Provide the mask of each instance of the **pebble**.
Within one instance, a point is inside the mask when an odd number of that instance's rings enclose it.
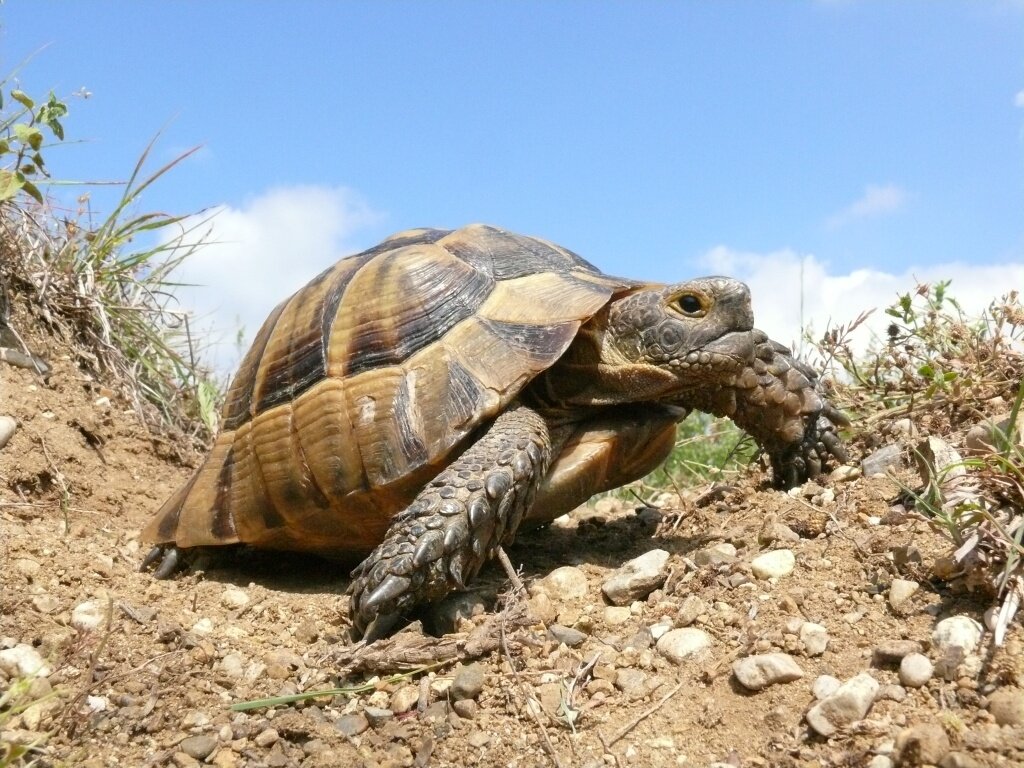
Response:
[[[873,662],[876,666],[880,666],[890,664],[897,664],[906,656],[913,653],[922,653],[923,649],[919,642],[908,640],[897,640],[885,642],[877,646],[873,651]]]
[[[482,748],[491,742],[491,734],[484,731],[475,731],[468,736],[467,741],[470,747],[478,748]]]
[[[639,670],[628,667],[624,667],[617,670],[614,681],[614,686],[628,696],[632,693],[642,691],[648,679],[647,674]]]
[[[179,743],[178,748],[187,755],[196,760],[205,760],[216,748],[218,744],[217,739],[211,735],[198,735],[185,738]]]
[[[899,678],[902,685],[913,688],[920,688],[929,682],[933,674],[934,669],[930,660],[921,653],[912,653],[905,656],[900,663],[899,672]]]
[[[607,599],[615,606],[624,606],[636,600],[643,599],[663,584],[667,576],[668,551],[660,549],[653,549],[638,557],[626,562],[607,578],[602,586],[602,591]]]
[[[460,668],[454,678],[451,690],[452,700],[469,699],[476,699],[482,692],[484,685],[484,671],[482,665],[474,663]]]
[[[370,724],[368,717],[363,713],[357,712],[340,716],[334,723],[335,730],[348,739],[360,734],[367,730]],[[387,710],[382,710],[392,716],[394,714]]]
[[[769,653],[741,658],[733,663],[733,673],[742,686],[750,690],[757,691],[774,684],[790,682],[804,677],[803,671],[792,657],[783,653]]]
[[[938,765],[950,750],[950,742],[948,736],[942,727],[934,723],[922,723],[905,729],[898,734],[896,740],[896,748],[900,765],[914,766],[921,765]]]
[[[250,602],[250,598],[246,592],[236,587],[229,587],[221,594],[221,602],[223,606],[229,609],[239,609],[245,606]]]
[[[668,631],[657,641],[656,648],[661,655],[673,662],[678,664],[710,647],[713,641],[709,634],[701,630],[693,628],[683,628]]]
[[[891,469],[895,469],[903,463],[903,450],[899,444],[891,444],[878,449],[863,459],[861,465],[862,472],[865,477],[884,475]]]
[[[558,624],[551,624],[548,628],[548,632],[557,642],[562,643],[569,647],[576,647],[584,643],[589,635],[579,630]]]
[[[105,618],[105,611],[103,606],[99,602],[93,601],[85,601],[76,606],[72,611],[71,618],[71,625],[82,632],[86,632],[94,630],[102,624]]]
[[[1003,688],[991,694],[989,698],[988,709],[1000,726],[1017,726],[1024,725],[1024,691],[1011,688]]]
[[[390,709],[397,714],[401,714],[409,711],[416,705],[419,699],[419,691],[417,686],[406,685],[397,689],[392,696],[390,704]]]
[[[918,590],[920,585],[915,581],[900,579],[894,579],[891,584],[888,597],[889,604],[895,611],[900,612],[906,607],[906,604],[910,599]]]
[[[0,667],[9,677],[45,677],[51,675],[52,669],[35,648],[27,644],[18,644],[13,647],[0,651]]]
[[[61,602],[55,597],[46,593],[33,596],[32,601],[33,608],[40,613],[47,614],[52,613],[60,608]]]
[[[548,595],[544,592],[538,591],[529,598],[528,604],[528,608],[530,615],[540,622],[549,625],[553,623],[558,615],[554,604]]]
[[[463,699],[455,701],[452,705],[453,709],[458,716],[467,719],[475,719],[478,709],[478,705],[476,701],[472,699]]]
[[[470,620],[486,611],[486,604],[483,598],[475,592],[453,592],[437,603],[431,605],[427,612],[428,616],[427,622],[430,626],[432,631],[438,634],[445,634],[457,631],[462,621]]]
[[[885,755],[875,755],[867,764],[866,768],[893,768],[894,764],[891,758]]]
[[[616,626],[628,622],[632,617],[632,613],[629,607],[625,606],[606,606],[603,612],[603,620],[606,625],[611,626]]]
[[[996,452],[1001,449],[1011,425],[1011,413],[1002,413],[973,426],[967,433],[964,440],[967,454],[973,456],[979,456]],[[1021,436],[1024,435],[1024,410],[1017,414],[1017,444],[1020,445]]]
[[[829,478],[831,482],[844,482],[859,478],[862,474],[862,468],[847,465],[843,465],[838,467],[830,473]]]
[[[931,436],[920,442],[916,447],[914,453],[914,459],[922,482],[926,484],[935,480],[940,480],[944,483],[954,478],[966,475],[967,471],[963,464],[963,458],[953,447],[943,440],[937,437]]]
[[[30,581],[34,580],[39,574],[42,568],[40,563],[30,558],[16,558],[13,563],[13,569],[27,578]]]
[[[753,573],[757,578],[766,580],[770,578],[788,576],[795,568],[795,555],[790,549],[780,549],[761,554],[751,562],[751,568]]]
[[[962,615],[956,615],[938,622],[933,630],[932,639],[933,646],[940,654],[952,649],[959,649],[966,655],[971,653],[978,647],[982,634],[982,625],[970,617]]]
[[[693,623],[700,616],[707,613],[709,608],[706,602],[698,596],[692,595],[688,595],[684,600],[678,611],[676,622],[679,626],[684,627],[688,626]]]
[[[556,569],[542,579],[535,583],[534,589],[544,592],[550,596],[554,596],[560,600],[571,600],[583,598],[588,594],[589,586],[587,578],[581,569],[573,566],[564,566]]]
[[[363,713],[369,725],[375,728],[394,718],[395,714],[392,710],[386,708],[373,706],[365,706]]]
[[[0,451],[5,447],[13,435],[17,427],[17,422],[12,416],[2,415],[0,418]]]
[[[279,738],[279,734],[277,730],[273,728],[268,728],[263,730],[255,737],[254,742],[256,745],[262,748],[266,748],[271,746],[277,742]]]
[[[737,550],[735,546],[726,542],[722,542],[703,549],[699,550],[693,554],[692,559],[695,564],[699,566],[717,565],[734,562],[737,557]]]
[[[812,694],[816,700],[822,700],[826,698],[836,691],[842,684],[838,678],[830,675],[821,675],[815,679],[812,685]]]
[[[811,707],[806,716],[808,724],[819,734],[826,737],[833,735],[838,730],[864,718],[874,701],[879,688],[878,682],[867,673],[861,673],[841,685],[834,692]]]
[[[241,679],[244,673],[245,667],[243,658],[240,654],[232,652],[225,655],[219,665],[219,673],[228,679],[235,680]]]
[[[805,622],[800,626],[799,633],[799,639],[807,656],[819,656],[823,654],[827,648],[829,641],[829,637],[827,629],[822,625],[811,622]]]

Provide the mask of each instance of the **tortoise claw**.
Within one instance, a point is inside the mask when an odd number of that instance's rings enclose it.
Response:
[[[157,545],[147,553],[140,566],[140,571],[144,571],[154,564],[153,577],[160,580],[166,580],[184,565],[183,551],[174,545]]]

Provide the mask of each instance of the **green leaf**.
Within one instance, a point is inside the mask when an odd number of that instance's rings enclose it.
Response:
[[[29,96],[19,89],[15,89],[10,92],[11,97],[20,103],[28,109],[33,109],[34,105],[34,101]]]
[[[29,146],[36,151],[40,149],[44,138],[42,132],[36,127],[20,123],[13,126],[13,132],[18,141]]]
[[[33,183],[22,177],[22,189],[31,196],[38,202],[42,204],[44,200],[42,195],[38,188]]]
[[[8,170],[4,170],[0,169],[0,202],[4,202],[13,199],[18,193],[24,184],[23,179],[19,179],[16,173]]]
[[[928,364],[926,364],[921,366],[918,370],[918,374],[927,379],[931,379],[935,377],[935,372],[933,368]]]
[[[0,155],[8,153],[10,150],[9,143],[5,140],[0,139]]]
[[[947,382],[953,381],[953,380],[957,379],[958,375],[957,371],[947,371],[943,376],[943,380]]]
[[[19,171],[26,176],[35,174],[37,170],[36,165],[30,162],[25,162],[27,163],[22,163],[19,167]]]

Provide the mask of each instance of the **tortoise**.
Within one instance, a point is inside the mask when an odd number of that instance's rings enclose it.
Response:
[[[638,479],[657,467],[673,449],[676,424],[693,409],[730,417],[756,440],[772,462],[774,483],[784,487],[817,475],[830,460],[847,460],[836,430],[846,419],[818,393],[816,373],[754,327],[749,291],[739,280],[709,276],[670,286],[608,276],[574,253],[551,243],[482,224],[455,230],[420,229],[402,232],[327,269],[271,312],[227,391],[220,433],[203,465],[161,508],[142,536],[156,544],[143,564],[164,579],[175,570],[185,549],[231,544],[313,552],[358,563],[350,590],[353,636],[373,639],[389,632],[403,615],[466,585],[501,544],[511,541],[522,523],[541,524],[571,510],[594,494]]]

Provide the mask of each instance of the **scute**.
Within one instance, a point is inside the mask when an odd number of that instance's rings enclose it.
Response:
[[[223,413],[223,428],[209,457],[186,486],[166,503],[144,534],[146,539],[185,547],[238,542],[273,548],[304,549],[360,556],[379,541],[392,516],[405,507],[419,489],[467,445],[478,428],[498,415],[536,375],[550,367],[569,346],[582,324],[633,282],[605,276],[578,256],[552,244],[476,224],[457,231],[413,230],[395,235],[374,248],[336,263],[276,308],[261,329],[230,388]]]

